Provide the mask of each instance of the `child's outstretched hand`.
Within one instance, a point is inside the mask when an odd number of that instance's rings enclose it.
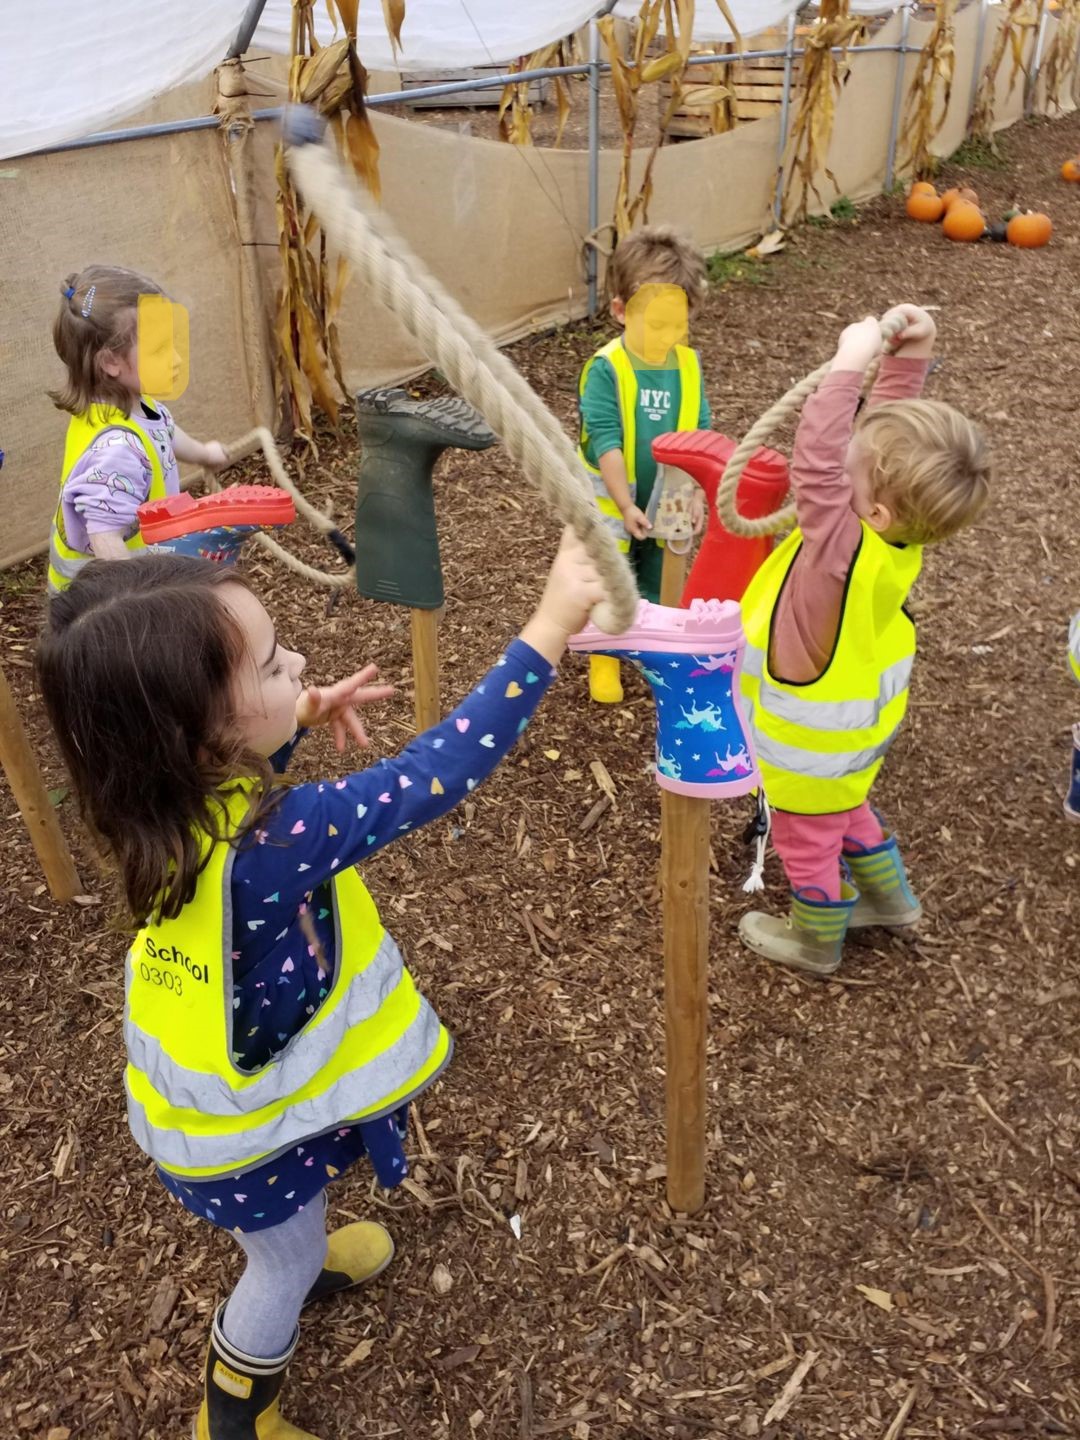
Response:
[[[863,320],[847,326],[840,335],[831,369],[835,371],[853,371],[864,372],[875,358],[881,353],[883,346],[880,323],[874,316],[868,316]]]
[[[330,686],[307,686],[296,701],[296,716],[298,728],[308,728],[321,725],[330,725],[337,751],[344,752],[350,734],[359,748],[368,748],[370,742],[355,707],[376,703],[392,696],[395,692],[394,686],[372,684],[379,672],[373,663],[351,676]]]
[[[607,597],[601,581],[584,547],[568,526],[563,532],[541,599],[533,616],[521,632],[521,637],[553,665],[560,659],[569,637],[584,626],[594,606]]]
[[[883,322],[893,317],[901,317],[905,323],[891,343],[892,353],[911,358],[929,357],[932,353],[936,336],[936,324],[927,311],[913,304],[903,303],[891,308],[883,318]]]

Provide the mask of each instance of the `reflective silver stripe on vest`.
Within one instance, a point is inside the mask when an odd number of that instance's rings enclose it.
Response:
[[[299,1032],[263,1071],[240,1089],[234,1089],[220,1076],[188,1069],[173,1059],[156,1038],[141,1029],[126,1014],[123,1031],[129,1061],[174,1108],[196,1110],[204,1114],[229,1118],[241,1116],[286,1099],[300,1091],[329,1063],[344,1041],[348,1029],[373,1017],[403,977],[403,960],[395,942],[386,932],[369,966],[353,978],[346,993],[322,1023]],[[423,1050],[410,1070],[397,1076],[398,1085],[420,1065],[430,1050]],[[395,1088],[394,1084],[373,1093],[367,1103],[372,1103]],[[127,979],[131,982],[131,958],[128,954]]]
[[[884,756],[892,744],[893,734],[877,746],[857,751],[825,753],[779,742],[755,729],[754,740],[759,762],[790,774],[818,779],[837,780],[862,772]]]
[[[764,657],[764,651],[747,641],[745,649],[743,668],[742,673],[744,677],[759,678],[763,677]]]
[[[914,656],[907,656],[895,662],[882,673],[878,698],[874,700],[830,701],[795,695],[762,679],[757,701],[764,711],[778,719],[812,729],[834,732],[858,729],[871,729],[879,723],[881,711],[908,688],[914,660]],[[762,654],[756,647],[752,656],[748,647],[744,672],[760,678],[762,674]]]
[[[215,1169],[231,1174],[261,1163],[300,1142],[340,1125],[397,1091],[409,1076],[417,1073],[436,1048],[441,1032],[440,1021],[429,1003],[421,997],[417,1019],[392,1047],[364,1066],[347,1073],[321,1094],[290,1106],[266,1124],[231,1135],[192,1136],[178,1130],[156,1130],[149,1124],[143,1107],[127,1092],[128,1121],[137,1145],[166,1169],[187,1170]],[[452,1041],[443,1064],[412,1091],[364,1117],[371,1120],[398,1109],[435,1080],[452,1057]]]
[[[70,559],[62,556],[57,549],[55,543],[51,543],[49,553],[49,567],[69,582],[74,579],[79,572],[93,557],[89,555],[85,557]],[[55,587],[49,587],[55,591]]]

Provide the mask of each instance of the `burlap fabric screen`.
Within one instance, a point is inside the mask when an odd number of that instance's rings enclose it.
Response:
[[[255,424],[240,308],[240,250],[227,171],[218,134],[208,131],[5,163],[0,187],[0,445],[8,456],[0,480],[0,567],[43,549],[56,499],[65,420],[44,394],[59,376],[49,334],[63,274],[93,259],[132,265],[150,274],[191,309],[191,389],[173,408],[183,428],[201,437],[234,438]],[[584,153],[522,150],[403,120],[377,116],[385,200],[405,237],[464,306],[503,341],[584,313],[586,300],[581,245],[587,226],[587,158]],[[651,219],[678,221],[708,250],[739,248],[767,229],[778,142],[778,120],[766,118],[719,137],[665,148],[657,161]],[[830,161],[840,192],[861,200],[882,189],[897,56],[877,53],[856,59],[840,98]],[[348,381],[354,386],[403,378],[421,367],[421,357],[392,321],[353,286],[341,321]],[[271,126],[257,126],[250,149],[254,174],[256,243],[270,304],[276,282]],[[964,136],[974,56],[977,6],[958,16],[957,69],[950,109],[935,148],[949,154]],[[1009,90],[1005,65],[994,105],[998,125],[1008,125],[1023,112],[1023,84]],[[600,214],[611,213],[618,157],[602,155]],[[182,102],[170,96],[167,113],[205,113],[209,103],[205,86],[195,86]],[[877,44],[896,40],[900,23],[894,15],[874,37]],[[819,186],[826,207],[838,192],[823,175]],[[928,26],[911,25],[910,44],[921,44]],[[916,61],[909,55],[904,65],[909,81]],[[995,32],[990,28],[983,50],[989,55]]]

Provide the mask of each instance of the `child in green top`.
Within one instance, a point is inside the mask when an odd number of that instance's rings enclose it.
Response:
[[[658,472],[651,450],[654,438],[673,431],[709,428],[711,417],[697,354],[687,344],[688,320],[706,290],[705,261],[689,240],[669,226],[649,226],[633,232],[618,244],[610,263],[611,314],[624,333],[601,348],[585,364],[579,382],[581,432],[578,452],[593,476],[598,506],[630,559],[643,597],[658,604],[663,550],[649,534],[651,526],[645,514]],[[617,659],[595,654],[590,657],[590,694],[601,703],[618,703],[623,699]],[[703,521],[703,511],[696,518],[696,529]]]

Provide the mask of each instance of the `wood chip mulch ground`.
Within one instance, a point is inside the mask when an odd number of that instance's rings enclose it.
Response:
[[[418,1109],[410,1182],[386,1195],[359,1169],[331,1190],[333,1218],[378,1215],[396,1236],[399,1257],[384,1280],[309,1317],[285,1393],[285,1413],[321,1437],[607,1440],[839,1440],[1080,1435],[1080,833],[1062,820],[1071,724],[1080,706],[1063,661],[1066,620],[1080,602],[1080,528],[1077,523],[1080,189],[1057,179],[1061,160],[1080,149],[1080,118],[1023,124],[1002,137],[1005,166],[943,172],[974,184],[994,219],[1014,201],[1052,213],[1057,233],[1046,251],[955,244],[904,217],[902,198],[881,198],[850,223],[802,227],[782,254],[713,292],[696,328],[718,427],[735,435],[825,354],[842,323],[907,298],[939,307],[942,363],[931,388],[985,425],[999,468],[993,509],[971,532],[929,555],[918,589],[921,649],[909,718],[875,794],[898,833],[927,916],[917,933],[854,941],[835,984],[804,983],[740,949],[743,805],[716,807],[713,841],[708,1199],[701,1214],[675,1217],[664,1200],[664,1072],[657,790],[649,775],[653,705],[637,681],[614,711],[587,702],[583,664],[573,659],[514,755],[463,808],[377,859],[366,872],[386,919],[458,1040],[457,1063]],[[237,1247],[169,1200],[126,1132],[121,1089],[122,952],[115,887],[90,856],[34,696],[31,660],[44,575],[37,562],[0,577],[3,656],[84,875],[87,903],[54,907],[6,789],[0,980],[0,1429],[9,1437],[169,1440],[189,1433],[211,1309],[238,1275]],[[444,705],[463,694],[527,617],[555,536],[520,477],[497,451],[447,457],[437,483],[449,602],[442,628]],[[394,751],[411,735],[407,616],[346,593],[329,614],[326,595],[255,558],[250,566],[283,635],[307,653],[314,677],[332,678],[372,656],[403,689],[371,722],[377,748]],[[579,363],[610,332],[582,326],[515,346],[515,360],[569,426]],[[309,470],[309,486],[349,520],[356,446],[348,435]],[[316,738],[298,763],[305,777],[333,770],[332,751]],[[615,803],[584,825],[600,796],[598,761],[614,781]],[[768,902],[784,904],[781,871],[770,859]],[[298,532],[295,543],[321,562],[326,552]]]

